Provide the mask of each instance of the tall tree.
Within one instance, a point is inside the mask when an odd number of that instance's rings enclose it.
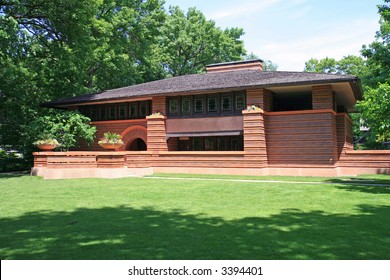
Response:
[[[365,125],[369,127],[372,133],[372,137],[377,142],[390,141],[390,4],[389,6],[390,0],[384,0],[384,4],[378,6],[378,11],[380,15],[380,29],[376,34],[376,39],[368,46],[363,46],[362,55],[367,58],[367,63],[369,74],[366,80],[366,90],[363,101],[359,102],[357,107],[362,114],[362,118]]]
[[[390,86],[388,83],[384,83],[375,88],[370,88],[365,92],[364,96],[364,100],[358,102],[357,107],[361,113],[361,117],[364,125],[370,128],[371,134],[369,134],[369,143],[373,144],[377,142],[381,143],[387,140],[390,140]]]
[[[241,28],[233,28],[222,30],[216,26],[214,21],[208,19],[198,10],[191,8],[185,14],[179,7],[175,6],[169,8],[169,14],[162,30],[162,48],[165,55],[164,62],[164,69],[172,76],[177,76],[186,74],[203,72],[205,65],[213,63],[223,62],[237,60],[241,60],[245,54],[243,43],[240,38],[244,33]]]
[[[362,54],[367,60],[367,64],[369,68],[370,74],[370,78],[367,82],[367,85],[371,87],[376,87],[378,83],[390,82],[390,5],[385,3],[390,3],[390,0],[384,0],[385,4],[381,5],[378,5],[378,11],[380,15],[380,30],[376,32],[376,40],[367,46],[363,45]]]
[[[14,148],[23,150],[24,144],[21,138],[26,133],[27,125],[31,120],[46,113],[39,106],[41,102],[122,86],[130,85],[163,77],[163,68],[154,54],[158,41],[158,35],[165,16],[162,0],[141,0],[137,1],[117,0],[70,0],[66,1],[48,0],[0,0],[0,146],[9,145]]]
[[[314,58],[312,58],[305,62],[305,66],[304,71],[307,72],[317,72],[335,74],[348,74],[355,75],[363,78],[366,74],[366,63],[364,59],[360,56],[348,55],[339,60],[332,58],[327,57],[319,60]]]

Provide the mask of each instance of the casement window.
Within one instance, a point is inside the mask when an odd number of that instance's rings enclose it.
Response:
[[[219,136],[197,137],[180,137],[178,140],[178,145],[179,151],[243,151],[243,135],[239,135],[237,136]]]
[[[179,102],[178,98],[173,98],[175,99],[169,99],[169,114],[172,115],[178,115],[179,113]]]
[[[190,115],[191,113],[191,98],[189,97],[183,97],[181,101],[181,113],[184,115]]]
[[[243,141],[238,137],[232,137],[231,140],[230,146],[230,150],[234,151],[238,151],[243,150]]]
[[[221,98],[221,111],[224,112],[228,112],[232,110],[231,101],[231,96],[229,95],[222,95]]]
[[[130,119],[134,119],[138,117],[138,107],[136,103],[132,104],[131,103],[128,107],[129,117]]]
[[[202,151],[204,150],[204,146],[203,143],[204,142],[202,138],[193,138],[193,150],[196,151]]]
[[[117,118],[116,113],[116,107],[114,106],[110,106],[108,110],[108,118],[111,120],[115,120]]]
[[[173,117],[199,117],[216,116],[241,115],[242,110],[246,108],[246,97],[245,92],[229,92],[225,93],[216,93],[205,95],[199,95],[176,97],[167,97],[167,106],[168,116]]]
[[[228,138],[226,137],[217,137],[217,150],[220,151],[227,151],[228,149]]]
[[[140,102],[139,105],[139,116],[141,117],[145,117],[150,114],[149,111],[149,106],[148,102]]]
[[[215,146],[215,137],[208,137],[210,138],[205,138],[205,151],[212,151],[216,150],[214,146]]]
[[[217,97],[211,96],[209,96],[207,100],[207,112],[210,113],[217,113],[218,109]]]
[[[244,93],[236,93],[235,96],[235,110],[236,112],[240,112],[246,108],[246,97]]]
[[[119,105],[118,116],[119,119],[126,119],[126,105]]]
[[[99,119],[102,120],[106,120],[107,118],[107,112],[106,107],[102,106],[104,107],[100,107]]]
[[[151,101],[142,101],[138,102],[134,102],[115,104],[102,105],[98,105],[80,106],[78,109],[81,113],[88,117],[93,121],[117,120],[145,118],[146,116],[150,115],[151,109]]]
[[[196,114],[203,114],[204,112],[204,99],[202,98],[195,98],[195,110],[194,110]]]

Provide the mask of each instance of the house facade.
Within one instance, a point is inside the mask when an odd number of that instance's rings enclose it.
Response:
[[[65,153],[55,152],[34,152],[35,160],[33,173],[50,178],[90,176],[105,177],[121,177],[131,172],[139,174],[149,174],[153,172],[261,175],[289,175],[324,176],[353,175],[365,173],[390,173],[390,151],[353,151],[352,122],[347,113],[352,110],[355,102],[363,97],[359,79],[355,76],[297,72],[263,72],[261,60],[245,61],[207,65],[206,73],[181,76],[77,97],[54,101],[43,105],[50,107],[79,111],[90,118],[97,129],[97,140],[91,146],[83,145],[80,150]],[[106,152],[96,143],[108,131],[121,134],[124,144],[118,151]]]

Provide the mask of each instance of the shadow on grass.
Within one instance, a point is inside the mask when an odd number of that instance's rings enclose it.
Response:
[[[19,177],[27,176],[29,173],[26,171],[22,171],[18,172],[3,172],[5,173],[0,172],[0,179],[16,178]]]
[[[292,209],[285,209],[279,214],[267,218],[255,217],[228,221],[224,219],[185,214],[180,211],[158,211],[150,208],[140,209],[125,207],[93,209],[80,208],[73,212],[38,212],[28,213],[20,217],[0,219],[0,259],[7,259],[388,259],[390,255],[390,206],[372,207],[361,205],[357,215],[337,215],[320,212],[303,212]]]
[[[386,176],[387,178],[374,179],[366,178],[357,178],[353,177],[346,179],[333,178],[325,181],[332,183],[342,184],[342,186],[339,186],[340,189],[350,191],[361,192],[375,194],[390,194],[390,176]]]

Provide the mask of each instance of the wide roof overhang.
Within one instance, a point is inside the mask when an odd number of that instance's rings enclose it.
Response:
[[[359,80],[356,76],[346,75],[338,75],[317,73],[295,72],[266,72],[251,70],[241,70],[235,71],[215,73],[197,74],[188,75],[170,78],[122,88],[108,90],[98,93],[79,96],[54,101],[42,104],[42,106],[56,108],[66,108],[74,106],[93,104],[126,102],[131,101],[150,99],[155,96],[170,96],[194,94],[203,94],[215,92],[219,92],[236,91],[257,88],[264,88],[276,93],[290,94],[306,92],[310,92],[313,86],[322,85],[331,85],[336,95],[337,103],[342,105],[351,110],[356,101],[362,98],[362,88]]]

